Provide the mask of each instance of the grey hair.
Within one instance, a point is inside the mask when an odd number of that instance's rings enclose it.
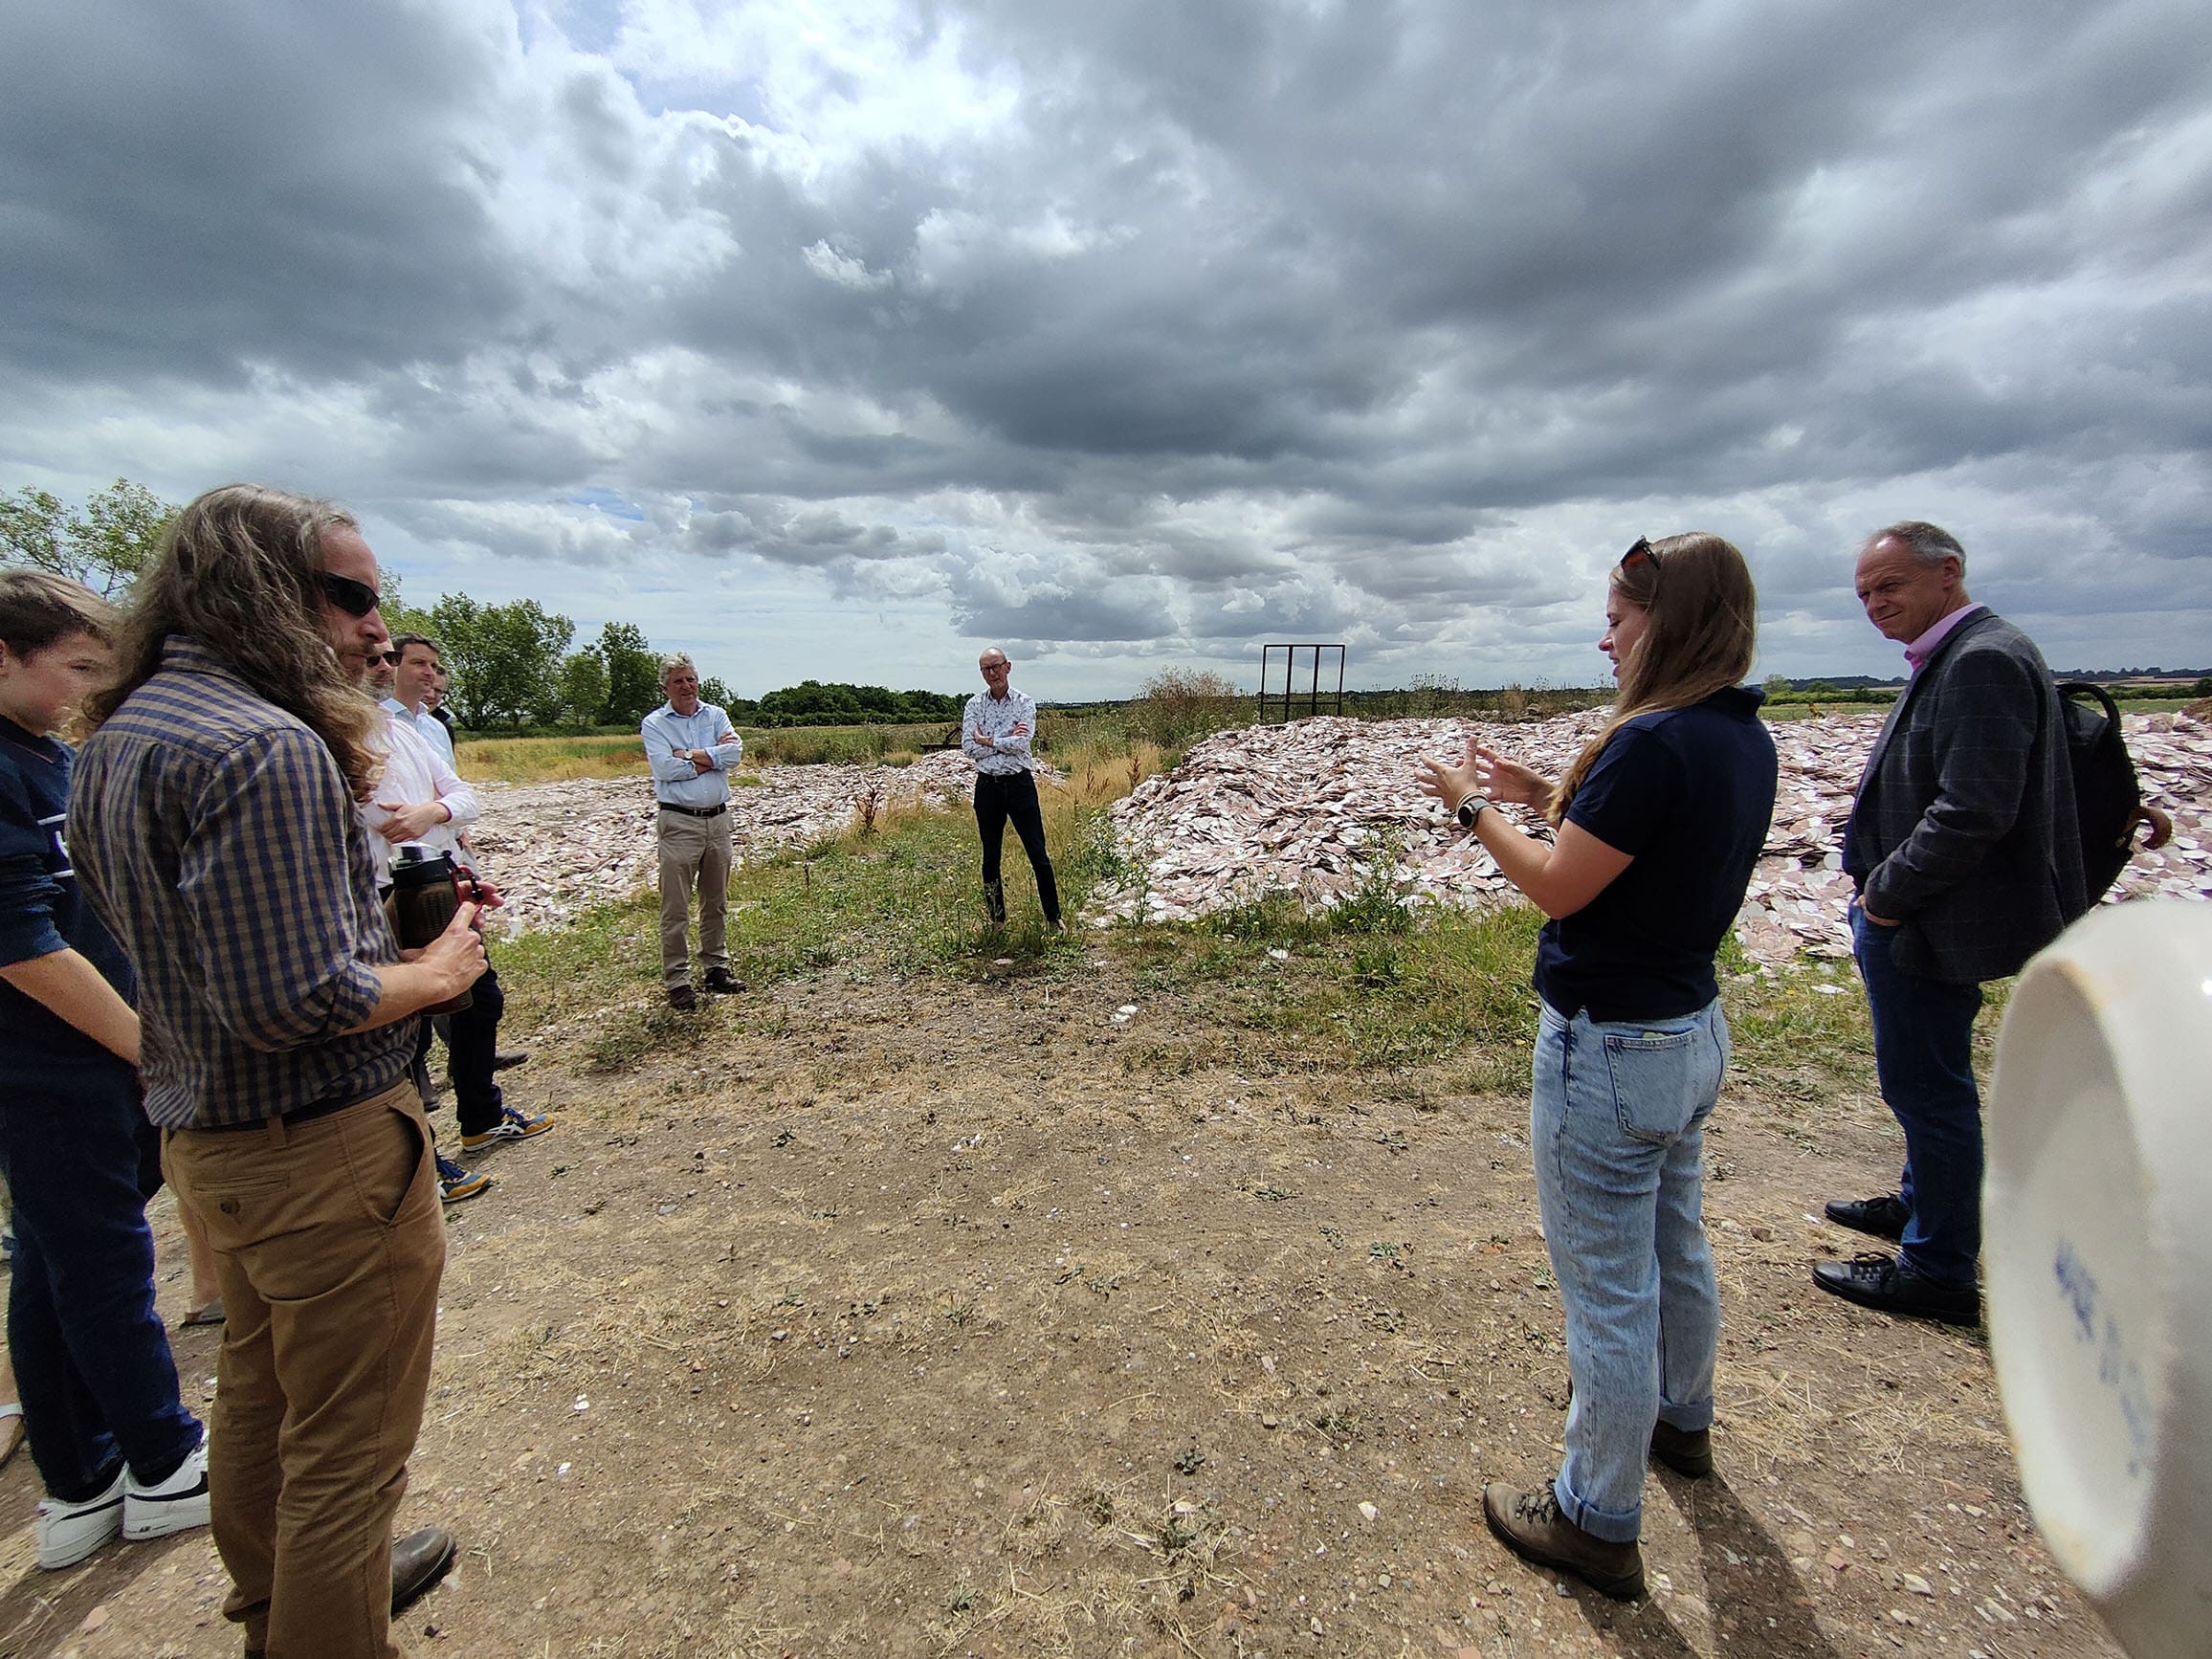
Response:
[[[689,669],[697,674],[697,664],[688,653],[675,652],[665,654],[661,659],[660,682],[664,688],[672,676],[680,670]]]
[[[1007,653],[1001,648],[994,646],[984,649],[978,656],[979,665],[985,659],[994,656],[1006,663],[1010,667],[1011,660]]]
[[[1907,520],[1892,524],[1875,533],[1865,545],[1869,548],[1885,540],[1893,540],[1910,550],[1920,564],[1934,566],[1948,559],[1957,559],[1962,576],[1966,563],[1966,554],[1958,541],[1948,532],[1932,523],[1918,520]]]

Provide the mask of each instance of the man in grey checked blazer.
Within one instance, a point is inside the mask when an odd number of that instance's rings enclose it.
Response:
[[[1855,952],[1871,1011],[1879,1085],[1904,1134],[1907,1153],[1898,1192],[1825,1206],[1836,1223],[1899,1242],[1899,1251],[1814,1266],[1820,1288],[1878,1310],[1967,1324],[1977,1323],[1982,1137],[1970,1044],[1983,981],[2011,975],[2088,907],[2061,703],[2042,653],[2024,634],[1966,593],[1963,547],[1940,527],[1908,520],[1870,537],[1857,561],[1856,590],[1874,627],[1904,646],[1913,675],[1869,756],[1846,834],[1844,865],[1858,890],[1851,913]]]

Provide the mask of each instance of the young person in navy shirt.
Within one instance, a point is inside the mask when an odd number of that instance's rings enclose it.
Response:
[[[110,671],[111,610],[90,590],[38,571],[0,573],[0,1156],[13,1198],[17,1241],[7,1320],[33,1458],[49,1495],[37,1507],[38,1565],[53,1571],[75,1565],[119,1536],[144,1540],[209,1523],[204,1427],[182,1404],[173,1357],[155,1308],[153,1241],[144,1217],[150,1128],[141,1109],[138,1017],[129,1001],[134,982],[123,951],[83,900],[63,839],[73,751],[51,737]]]
[[[1424,762],[1420,786],[1449,803],[1522,893],[1546,914],[1534,975],[1541,1005],[1534,1065],[1531,1140],[1546,1243],[1564,1304],[1572,1392],[1561,1466],[1554,1481],[1530,1493],[1494,1481],[1484,1490],[1485,1519],[1509,1548],[1622,1599],[1642,1595],[1641,1504],[1647,1453],[1692,1479],[1709,1472],[1719,1301],[1701,1214],[1702,1128],[1716,1100],[1730,1048],[1712,962],[1737,912],[1771,822],[1778,770],[1775,747],[1758,712],[1762,694],[1742,685],[1754,660],[1756,595],[1742,555],[1721,537],[1696,533],[1634,544],[1611,574],[1603,640],[1620,687],[1614,715],[1557,785],[1471,740],[1464,763]],[[1527,836],[1492,807],[1500,802],[1537,808],[1558,828],[1553,845]]]

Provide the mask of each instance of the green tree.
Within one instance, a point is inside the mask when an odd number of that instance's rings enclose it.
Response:
[[[651,649],[641,630],[631,623],[610,621],[604,626],[597,647],[608,670],[608,688],[602,717],[606,723],[627,725],[637,723],[663,700],[660,683],[659,658]]]
[[[164,533],[178,510],[141,486],[120,477],[112,486],[90,495],[81,513],[69,511],[52,493],[25,488],[0,498],[0,563],[26,564],[75,580],[111,599],[120,597],[151,564]]]
[[[727,712],[731,703],[736,700],[731,691],[718,676],[708,676],[700,680],[699,695],[702,701],[721,708]]]
[[[608,700],[608,677],[605,660],[597,651],[587,648],[570,653],[562,661],[559,680],[562,719],[573,723],[586,725],[598,722]]]
[[[403,595],[401,578],[396,571],[380,570],[380,612],[390,634],[395,637],[405,633],[419,633],[436,640],[439,636],[431,612],[418,609],[407,603]]]
[[[558,717],[562,701],[562,660],[575,630],[569,617],[547,612],[533,599],[485,606],[462,594],[443,596],[431,610],[431,631],[444,646],[443,660],[451,675],[455,717],[462,725],[479,730],[498,722],[519,728],[526,722],[548,722]]]

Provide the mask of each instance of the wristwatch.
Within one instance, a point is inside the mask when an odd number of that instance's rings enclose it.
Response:
[[[1473,830],[1480,812],[1492,805],[1488,797],[1477,794],[1471,794],[1463,799],[1456,809],[1457,822],[1464,828]]]

